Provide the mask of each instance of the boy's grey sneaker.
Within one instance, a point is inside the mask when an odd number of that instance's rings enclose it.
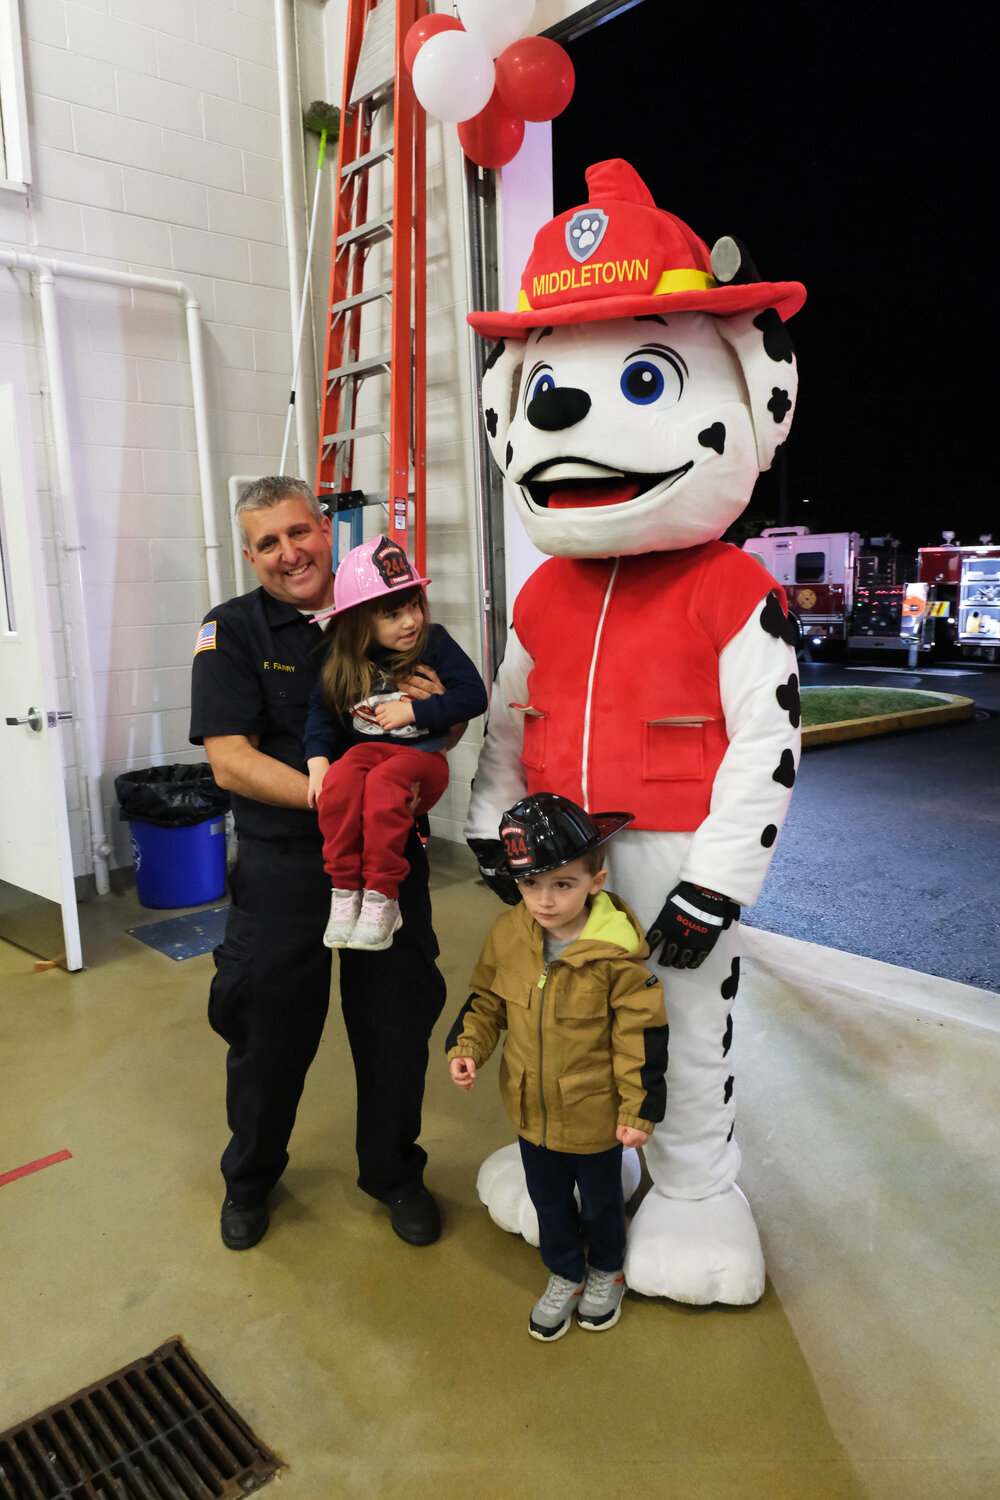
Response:
[[[376,891],[365,891],[358,918],[346,946],[352,949],[364,951],[381,951],[390,947],[395,933],[402,925],[398,901],[387,897]]]
[[[533,1307],[529,1321],[529,1332],[535,1339],[550,1341],[560,1338],[567,1330],[572,1320],[573,1312],[584,1289],[584,1281],[576,1282],[552,1273],[545,1291]]]
[[[620,1317],[622,1301],[626,1287],[623,1271],[603,1271],[589,1266],[583,1293],[577,1308],[578,1321],[583,1328],[594,1331],[600,1331],[612,1327]]]
[[[334,888],[332,892],[330,916],[323,939],[324,945],[330,948],[345,946],[350,940],[360,913],[362,902],[362,892],[358,890],[347,890]]]

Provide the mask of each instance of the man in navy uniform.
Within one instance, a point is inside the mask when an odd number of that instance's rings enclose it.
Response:
[[[248,560],[261,586],[209,611],[199,636],[193,664],[191,742],[203,745],[218,784],[231,792],[239,852],[230,879],[232,899],[209,998],[209,1023],[227,1041],[227,1109],[231,1138],[221,1160],[227,1190],[221,1214],[221,1238],[231,1250],[247,1250],[261,1239],[269,1225],[268,1197],[288,1162],[287,1147],[308,1068],[319,1045],[329,1002],[332,952],[322,944],[330,898],[316,814],[307,807],[307,777],[301,741],[308,700],[323,655],[323,633],[309,615],[333,603],[332,525],[304,482],[279,475],[257,480],[236,506]],[[438,1207],[422,1181],[426,1155],[418,1143],[429,1037],[443,1006],[446,985],[434,961],[439,951],[431,923],[426,857],[415,829],[405,851],[411,868],[399,894],[403,925],[388,950],[374,953],[340,950],[341,1002],[356,1073],[358,1186],[389,1206],[394,1232],[413,1245],[431,1244],[441,1233]],[[419,698],[442,689],[432,670],[406,687]]]

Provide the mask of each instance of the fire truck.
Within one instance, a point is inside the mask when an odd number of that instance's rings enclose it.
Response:
[[[899,543],[890,537],[864,539],[858,532],[813,533],[803,526],[769,527],[743,544],[783,586],[806,653],[818,658],[847,650],[885,650],[940,654],[955,651],[993,661],[1000,657],[1000,548],[989,543],[962,547],[947,532],[942,545],[921,548],[915,556],[900,553]]]

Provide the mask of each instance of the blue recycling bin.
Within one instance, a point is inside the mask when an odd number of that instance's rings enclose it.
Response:
[[[196,906],[222,897],[226,887],[226,842],[225,813],[229,805],[229,794],[217,786],[208,762],[151,766],[120,774],[115,781],[121,820],[129,823],[138,897],[142,906],[156,909]]]
[[[221,816],[188,827],[166,828],[143,822],[129,821],[138,899],[143,907],[157,909],[195,906],[217,899],[226,892],[226,852],[225,817]]]

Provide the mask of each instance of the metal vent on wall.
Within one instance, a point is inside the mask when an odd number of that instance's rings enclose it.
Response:
[[[173,1339],[153,1352],[0,1435],[0,1497],[4,1500],[171,1500],[222,1500],[255,1492],[283,1466],[281,1460],[264,1447],[178,1341]]]

